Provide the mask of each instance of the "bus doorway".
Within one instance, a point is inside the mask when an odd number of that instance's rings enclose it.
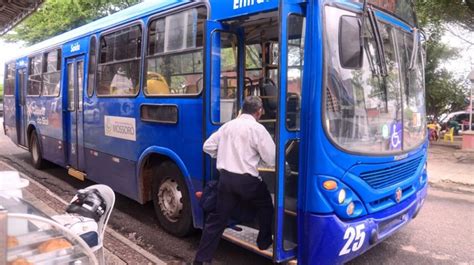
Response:
[[[18,80],[18,100],[17,107],[18,105],[17,114],[17,128],[18,144],[22,146],[27,147],[28,146],[27,131],[27,117],[26,94],[26,76],[27,68],[21,68],[17,70]]]
[[[302,86],[303,51],[305,20],[302,8],[298,5],[284,7],[285,13],[275,11],[244,17],[229,21],[207,23],[207,35],[206,59],[207,63],[206,74],[206,108],[205,106],[206,139],[224,123],[238,116],[244,97],[250,95],[259,96],[262,100],[265,113],[259,122],[270,132],[276,144],[276,168],[259,168],[260,175],[266,183],[273,198],[275,208],[274,231],[274,243],[271,248],[261,251],[256,245],[258,226],[253,218],[238,220],[241,231],[229,228],[224,231],[224,238],[278,262],[295,258],[298,239],[297,216],[299,163],[300,121]],[[207,155],[206,160],[206,179],[216,179],[215,163]]]
[[[81,172],[85,169],[84,156],[83,133],[83,111],[84,71],[84,59],[83,55],[78,57],[70,58],[66,59],[67,73],[66,79],[67,81],[64,91],[67,96],[66,128],[66,133],[67,146],[66,151],[67,163],[69,166],[69,174],[83,181],[85,174]]]

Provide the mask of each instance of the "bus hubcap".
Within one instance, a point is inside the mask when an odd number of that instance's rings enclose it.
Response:
[[[159,204],[161,211],[168,220],[172,222],[177,222],[181,214],[181,210],[183,209],[183,204],[181,200],[182,198],[182,194],[178,187],[178,183],[172,179],[168,178],[162,183],[160,187],[157,195]]]

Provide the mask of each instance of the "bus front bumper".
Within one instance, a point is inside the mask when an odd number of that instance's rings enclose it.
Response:
[[[298,258],[299,264],[342,264],[362,254],[397,231],[411,220],[416,217],[423,204],[427,194],[427,183],[423,188],[405,200],[394,206],[374,214],[366,215],[354,220],[346,221],[340,219],[335,215],[322,215],[306,213],[304,217],[304,227],[301,235],[304,235],[300,249]]]

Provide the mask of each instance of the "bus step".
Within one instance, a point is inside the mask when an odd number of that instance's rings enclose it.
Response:
[[[231,228],[226,228],[223,234],[223,238],[231,242],[241,246],[266,257],[271,258],[273,257],[273,246],[272,246],[266,250],[261,250],[257,247],[256,242],[257,236],[259,231],[256,229],[240,225],[235,226],[243,230],[241,231],[237,231]]]
[[[297,265],[298,264],[297,259],[293,259],[287,262],[289,263],[286,264],[291,265]]]
[[[68,173],[69,175],[82,181],[84,181],[84,180],[86,177],[87,176],[86,173],[82,172],[71,167],[68,167]]]

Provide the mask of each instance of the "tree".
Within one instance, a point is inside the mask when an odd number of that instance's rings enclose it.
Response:
[[[67,1],[63,0],[48,0],[38,9],[39,10],[17,26],[12,33],[7,34],[4,39],[9,42],[15,42],[22,41],[29,45],[37,43],[52,37],[89,23],[99,18],[104,17],[131,6],[142,1],[138,0],[71,0]]]
[[[441,42],[441,38],[445,31],[449,29],[449,25],[456,25],[465,30],[471,31],[474,30],[474,4],[473,0],[418,0],[416,4],[418,20],[422,28],[427,32],[428,38],[425,44],[427,57],[425,71],[427,114],[437,118],[443,113],[464,109],[466,107],[465,102],[466,91],[462,84],[462,80],[454,78],[454,75],[443,66],[443,62],[455,58],[459,56],[457,51],[449,47]],[[471,40],[466,40],[459,36],[461,40],[465,41],[468,45],[472,45]]]
[[[420,24],[425,26],[429,25],[442,27],[448,24],[455,24],[468,31],[474,31],[474,0],[416,0],[416,7],[418,15],[418,19]]]

